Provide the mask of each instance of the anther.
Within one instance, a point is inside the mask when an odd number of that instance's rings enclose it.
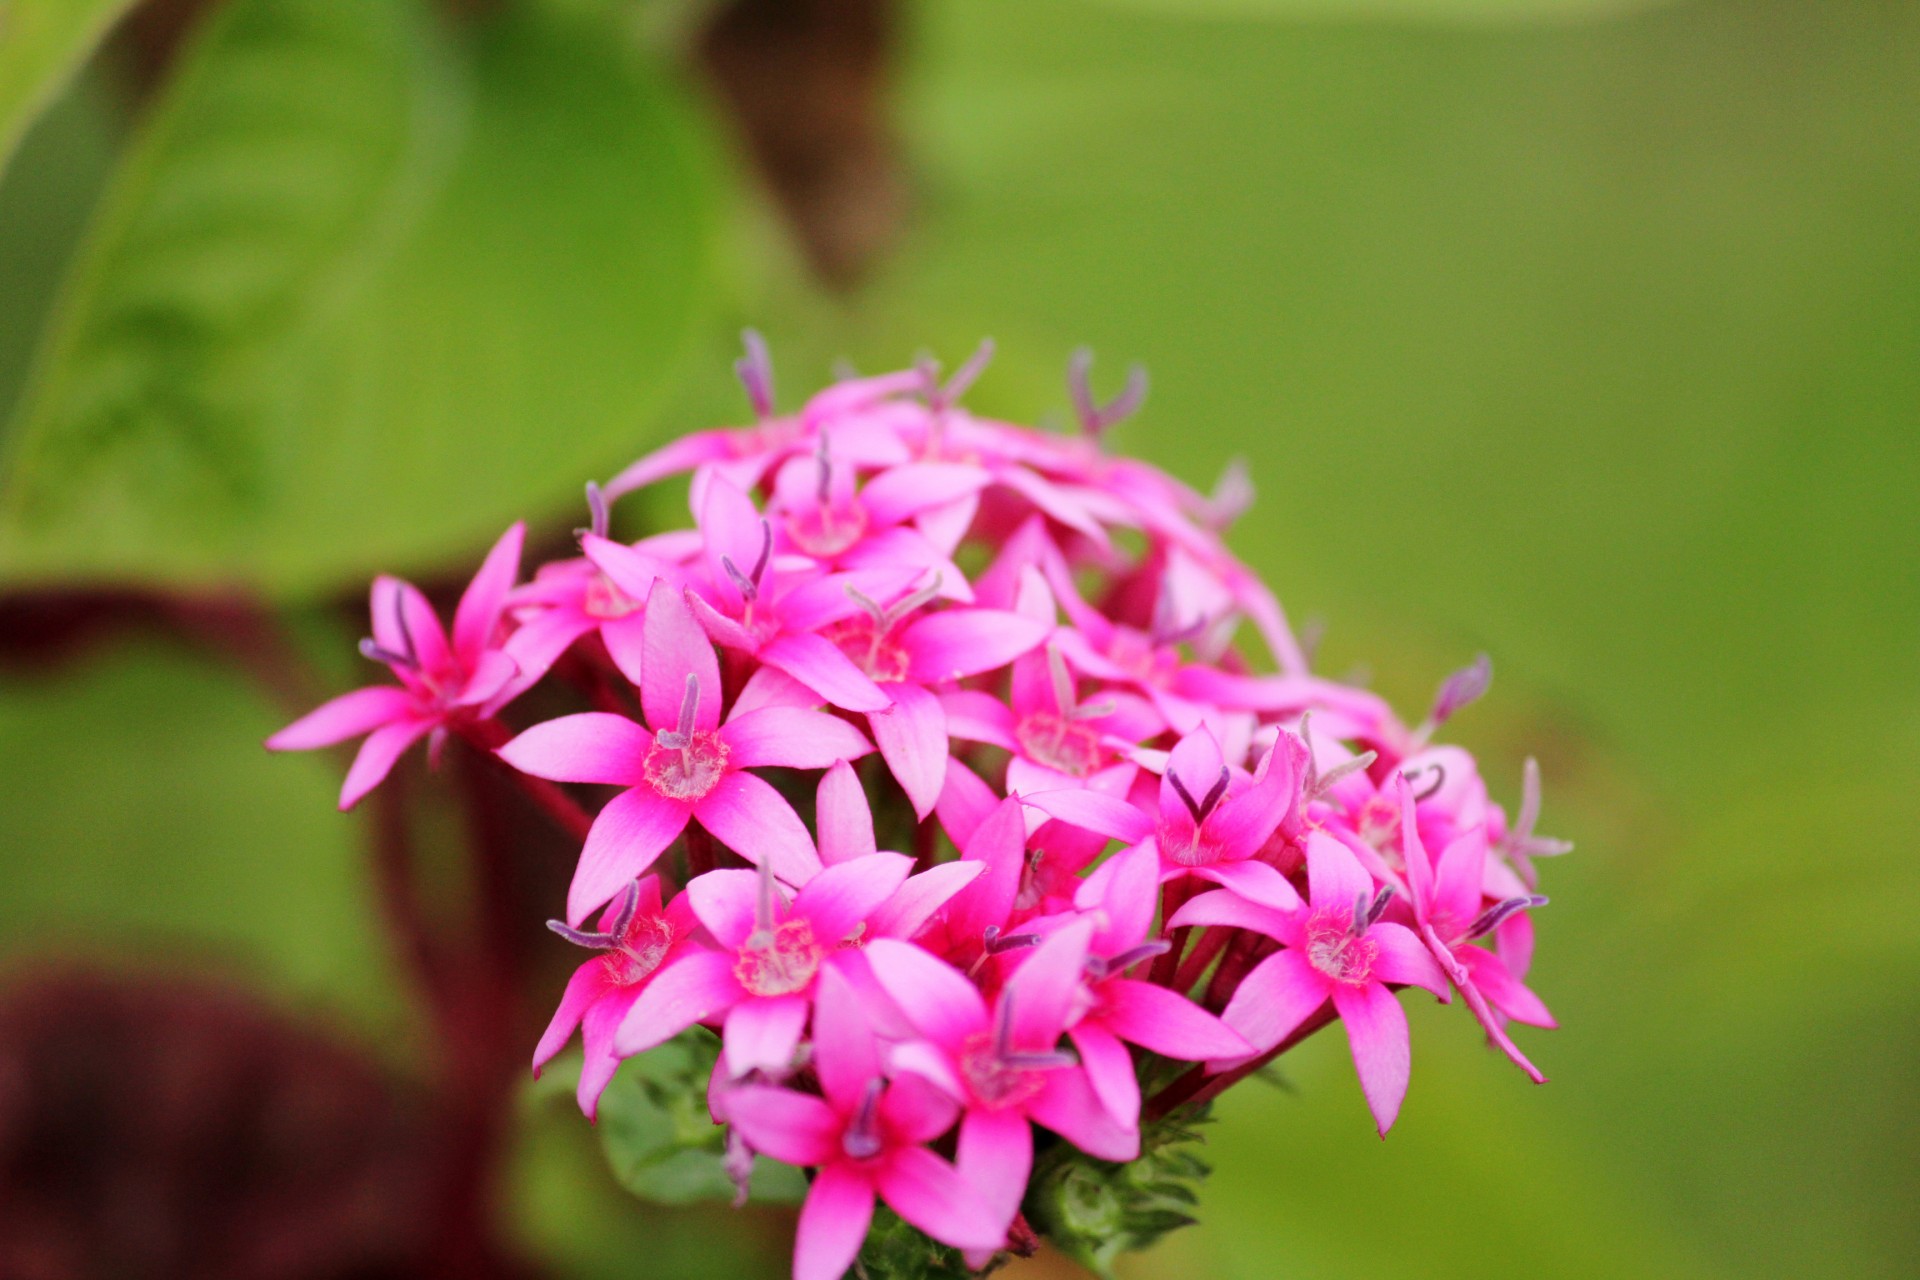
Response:
[[[1549,900],[1545,896],[1534,894],[1511,897],[1500,902],[1482,912],[1469,927],[1466,937],[1470,940],[1480,938],[1492,932],[1513,915],[1521,911],[1547,905]]]
[[[623,945],[627,931],[637,914],[640,893],[638,881],[631,881],[622,889],[614,920],[606,933],[574,929],[561,920],[547,920],[547,927],[553,932],[574,945],[593,950],[612,950]]]
[[[1196,801],[1181,779],[1171,769],[1165,776],[1189,812],[1196,826],[1202,824],[1218,805],[1228,789],[1230,778],[1230,771],[1223,765],[1218,777],[1203,799]]]
[[[1416,803],[1422,803],[1436,795],[1444,787],[1446,780],[1446,772],[1444,766],[1437,761],[1427,765],[1403,773],[1403,777],[1411,783],[1414,778],[1431,772],[1434,776],[1434,780],[1419,791],[1414,793],[1412,797]]]
[[[691,746],[695,730],[695,721],[700,695],[700,682],[697,674],[689,672],[686,678],[678,720],[675,730],[658,732],[655,737],[659,744],[668,748],[683,751]]]
[[[877,1155],[884,1149],[884,1142],[878,1122],[878,1104],[886,1085],[885,1079],[875,1078],[867,1082],[860,1101],[851,1120],[842,1135],[843,1152],[851,1159],[867,1159]]]
[[[1432,710],[1415,735],[1417,740],[1422,741],[1455,714],[1484,695],[1491,685],[1492,671],[1490,657],[1483,652],[1467,667],[1453,673],[1444,680],[1437,691]]]
[[[1004,934],[999,926],[989,925],[983,931],[984,948],[987,955],[997,955],[1038,946],[1043,940],[1039,935],[1030,933]]]
[[[1115,397],[1103,406],[1093,399],[1089,377],[1093,356],[1090,349],[1083,347],[1075,351],[1070,361],[1068,375],[1069,389],[1083,433],[1097,440],[1112,427],[1136,412],[1144,400],[1148,386],[1146,370],[1138,364],[1130,368],[1125,386]]]
[[[982,374],[994,355],[996,343],[990,338],[985,338],[975,351],[954,373],[943,386],[933,389],[930,396],[930,406],[936,413],[946,411],[958,402]],[[933,368],[936,377],[938,367],[936,363]]]
[[[1143,943],[1111,957],[1089,956],[1086,963],[1087,973],[1096,981],[1123,972],[1144,961],[1164,954],[1171,950],[1173,944],[1164,938]]]
[[[607,538],[610,527],[610,513],[605,494],[600,485],[590,481],[585,486],[586,500],[590,515],[590,531],[595,537]]]
[[[741,382],[757,417],[763,420],[773,415],[773,374],[770,356],[766,343],[758,332],[749,328],[741,333],[746,355],[735,362],[734,371]]]
[[[725,555],[721,555],[721,564],[730,581],[748,602],[757,602],[766,570],[769,564],[772,542],[771,525],[763,518],[760,522],[763,536],[760,550],[751,573],[743,573],[733,560]]]
[[[371,638],[364,638],[359,642],[358,651],[363,657],[389,666],[417,670],[419,665],[413,658],[384,648]]]

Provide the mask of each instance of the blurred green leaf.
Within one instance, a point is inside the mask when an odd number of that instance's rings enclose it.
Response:
[[[1490,24],[1580,21],[1616,17],[1653,8],[1670,0],[1106,0],[1125,7],[1177,16],[1211,19],[1336,20],[1378,20],[1429,23]]]
[[[50,103],[133,0],[0,0],[0,172],[4,169],[30,124]]]
[[[638,451],[636,429],[666,396],[715,295],[717,208],[702,138],[669,81],[606,17],[513,5],[454,34],[412,0],[237,0],[217,14],[185,61],[120,175],[63,301],[42,367],[23,407],[0,505],[0,565],[12,578],[147,578],[189,583],[245,578],[281,593],[319,588],[378,567],[405,568],[460,551]]]
[[[658,1204],[675,1205],[732,1199],[736,1190],[724,1167],[723,1130],[715,1125],[707,1106],[707,1092],[719,1045],[711,1033],[696,1028],[657,1048],[626,1061],[601,1098],[597,1128],[610,1166],[621,1185],[638,1197]],[[761,1156],[756,1161],[749,1189],[756,1201],[796,1202],[804,1196],[807,1184],[799,1171]]]

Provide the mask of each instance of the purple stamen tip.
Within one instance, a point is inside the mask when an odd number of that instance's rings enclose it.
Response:
[[[995,354],[995,342],[990,338],[985,338],[973,354],[934,395],[933,406],[937,411],[949,408],[956,404],[979,378]]]
[[[983,932],[984,948],[988,955],[997,955],[1016,950],[1031,948],[1039,945],[1043,939],[1038,934],[1026,933],[1003,934],[999,926],[988,925]]]
[[[359,643],[358,650],[364,658],[387,665],[412,670],[417,669],[417,662],[407,655],[396,653],[380,646],[371,638],[363,638]]]
[[[618,945],[616,935],[573,929],[562,920],[547,920],[547,926],[551,931],[574,945],[591,950],[608,950]]]
[[[1123,972],[1144,961],[1167,953],[1172,947],[1171,941],[1164,939],[1158,939],[1140,944],[1111,957],[1088,956],[1087,967],[1089,974],[1097,980]]]
[[[691,745],[695,730],[695,716],[697,712],[700,692],[700,682],[697,674],[688,672],[678,719],[675,729],[656,733],[656,739],[661,745],[677,750],[684,750]]]
[[[616,939],[624,939],[637,913],[640,897],[640,888],[638,880],[628,882],[621,892],[615,918],[609,931],[610,936]]]
[[[610,527],[610,512],[604,490],[596,482],[588,482],[585,487],[586,500],[590,515],[590,531],[595,537],[607,538]]]
[[[1422,803],[1436,795],[1446,784],[1446,770],[1438,761],[1430,764],[1402,774],[1404,778],[1410,783],[1417,777],[1430,773],[1434,775],[1432,782],[1413,794],[1413,798],[1416,803]]]
[[[1549,904],[1545,896],[1533,894],[1508,898],[1483,911],[1469,927],[1467,935],[1469,939],[1477,939],[1491,933],[1512,916],[1521,911]]]
[[[1093,360],[1091,349],[1083,347],[1075,351],[1070,361],[1068,374],[1069,388],[1082,429],[1088,436],[1098,439],[1107,431],[1136,412],[1144,401],[1148,387],[1147,373],[1141,365],[1130,367],[1126,383],[1118,394],[1103,406],[1095,401],[1091,389],[1089,375]]]
[[[878,1123],[877,1109],[880,1097],[886,1086],[886,1080],[875,1078],[867,1082],[853,1118],[843,1133],[842,1144],[845,1154],[852,1159],[867,1159],[879,1154],[884,1146]]]
[[[1477,700],[1486,693],[1491,684],[1492,672],[1490,657],[1483,652],[1467,667],[1450,675],[1440,686],[1428,721],[1436,727],[1444,723],[1456,713]]]
[[[741,333],[746,355],[735,362],[734,369],[746,392],[756,415],[763,420],[773,415],[773,375],[770,354],[763,338],[757,331],[749,328]]]
[[[1216,807],[1225,794],[1229,784],[1230,776],[1228,769],[1223,766],[1218,777],[1203,799],[1197,801],[1182,780],[1174,773],[1168,771],[1166,778],[1191,815],[1195,825],[1202,824]]]
[[[819,504],[823,509],[829,505],[831,494],[831,461],[828,433],[822,429],[815,453],[817,471],[816,497]]]

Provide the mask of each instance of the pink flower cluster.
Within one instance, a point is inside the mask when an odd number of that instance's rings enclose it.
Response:
[[[1103,448],[1102,435],[1144,388],[1096,405],[1075,365],[1082,435],[1056,436],[976,417],[956,404],[981,359],[943,386],[930,368],[837,383],[788,416],[774,412],[765,354],[752,339],[741,368],[760,421],[679,439],[596,489],[580,553],[515,586],[522,531],[503,537],[461,602],[449,638],[418,591],[387,578],[375,583],[369,655],[401,682],[345,695],[284,730],[269,745],[305,749],[368,734],[341,796],[351,806],[417,738],[458,733],[534,779],[613,788],[588,830],[557,934],[596,953],[575,974],[535,1055],[536,1069],[583,1031],[579,1102],[590,1115],[619,1062],[701,1024],[722,1037],[708,1101],[736,1147],[815,1171],[797,1235],[795,1277],[828,1280],[851,1266],[879,1200],[978,1266],[1008,1242],[1033,1163],[1036,1125],[1100,1161],[1138,1156],[1142,1119],[1206,1097],[1334,1018],[1344,1024],[1363,1093],[1384,1135],[1409,1084],[1409,1038],[1399,988],[1460,997],[1495,1044],[1537,1081],[1506,1024],[1554,1025],[1523,979],[1532,951],[1533,859],[1567,847],[1534,834],[1539,780],[1530,764],[1517,821],[1490,800],[1470,754],[1431,735],[1487,685],[1485,660],[1447,681],[1426,721],[1409,729],[1373,694],[1314,676],[1270,591],[1224,547],[1221,534],[1248,498],[1235,474],[1211,496]],[[689,472],[693,527],[626,544],[607,537],[607,504],[634,489]],[[500,709],[551,672],[597,707],[507,733]],[[1279,670],[1265,674],[1233,642],[1247,621]],[[911,852],[879,849],[875,815]]]

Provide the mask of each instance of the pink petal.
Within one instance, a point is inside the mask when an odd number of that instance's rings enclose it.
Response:
[[[911,1143],[929,1143],[950,1131],[961,1110],[950,1095],[930,1081],[914,1074],[902,1072],[892,1075],[888,1087],[880,1099],[880,1111],[883,1120],[896,1138]],[[938,1053],[924,1042],[918,1042],[921,1048]]]
[[[645,788],[633,788],[615,797],[600,810],[588,834],[568,892],[568,922],[576,927],[631,880],[643,874],[684,829],[692,810],[683,802],[666,799]]]
[[[458,603],[453,623],[452,646],[455,653],[470,661],[491,644],[505,601],[517,578],[525,532],[524,523],[516,523],[504,533],[492,548]]]
[[[1122,1039],[1170,1058],[1192,1061],[1219,1060],[1250,1056],[1258,1050],[1220,1019],[1179,994],[1160,986],[1127,978],[1112,978],[1100,985],[1101,1020],[1107,1029]]]
[[[815,994],[813,1041],[813,1062],[824,1092],[842,1112],[857,1108],[868,1083],[882,1074],[881,1055],[869,1020],[863,1011],[860,993],[837,968],[830,964],[821,970]]]
[[[694,948],[673,963],[659,970],[614,1034],[615,1049],[622,1057],[641,1053],[667,1041],[694,1024],[709,1021],[727,1012],[747,996],[733,973],[733,954]]]
[[[1154,822],[1151,817],[1123,799],[1080,788],[1022,794],[1021,801],[1053,818],[1088,831],[1135,844],[1154,832]]]
[[[443,670],[449,665],[450,651],[441,622],[425,596],[411,584],[384,575],[375,579],[370,593],[371,629],[376,643],[382,648],[397,654],[412,653],[425,670]]]
[[[435,727],[435,719],[416,719],[389,723],[373,730],[359,749],[344,781],[339,800],[339,809],[349,810],[385,778],[399,758],[406,750]]]
[[[1390,786],[1400,812],[1400,837],[1402,860],[1406,870],[1407,885],[1413,900],[1413,908],[1419,923],[1426,924],[1432,917],[1435,899],[1435,879],[1430,857],[1419,835],[1415,805],[1410,786],[1404,772],[1396,772]]]
[[[986,870],[983,863],[956,861],[937,865],[907,879],[898,891],[868,917],[868,936],[912,939],[939,909]]]
[[[532,726],[500,748],[497,754],[519,771],[555,781],[600,783],[631,786],[644,784],[644,762],[654,740],[647,730],[622,716],[609,713],[591,712],[564,716]]]
[[[1308,963],[1298,950],[1286,949],[1264,959],[1242,979],[1222,1015],[1224,1023],[1261,1053],[1278,1044],[1327,1001],[1331,983]]]
[[[920,683],[948,682],[998,669],[1038,646],[1050,631],[1047,625],[1013,612],[982,609],[949,609],[923,616],[908,626],[898,639],[909,657],[911,678]]]
[[[1297,946],[1303,937],[1300,921],[1286,914],[1253,902],[1230,890],[1223,889],[1200,894],[1188,900],[1167,923],[1169,928],[1208,926],[1245,929]]]
[[[983,863],[987,870],[952,900],[948,915],[952,932],[970,939],[979,939],[987,926],[1005,926],[1017,897],[1025,867],[1026,833],[1023,810],[1017,800],[1002,800],[967,840],[962,853],[963,861]]]
[[[1326,909],[1344,909],[1350,912],[1360,896],[1373,897],[1375,887],[1373,880],[1350,850],[1324,831],[1316,830],[1308,834],[1306,851],[1311,905],[1316,911]]]
[[[817,709],[821,704],[821,697],[811,689],[775,668],[763,666],[754,670],[741,689],[729,714],[735,720],[750,712],[768,707],[794,707],[802,709]]]
[[[754,1150],[790,1164],[803,1167],[828,1164],[841,1157],[839,1141],[844,1122],[824,1100],[783,1088],[760,1085],[738,1085],[725,1091],[726,1116]]]
[[[1436,920],[1450,921],[1462,934],[1480,911],[1487,850],[1487,838],[1484,826],[1475,826],[1450,842],[1442,852],[1435,870],[1432,915]]]
[[[1216,863],[1192,868],[1192,874],[1197,878],[1219,884],[1234,894],[1252,903],[1283,913],[1299,911],[1304,905],[1290,882],[1272,865],[1254,861]]]
[[[736,610],[743,599],[722,564],[722,557],[730,559],[738,572],[751,574],[764,545],[765,527],[761,514],[747,494],[724,478],[711,475],[699,497],[699,528],[704,538],[709,575],[731,609]]]
[[[1206,823],[1206,836],[1214,845],[1235,858],[1250,855],[1264,845],[1299,802],[1299,775],[1295,768],[1294,753],[1298,749],[1303,766],[1305,750],[1292,735],[1284,734],[1263,760],[1261,770],[1250,786],[1237,779],[1226,799]]]
[[[821,870],[821,863],[803,823],[785,799],[769,783],[747,772],[728,772],[692,809],[699,822],[724,844],[756,866],[766,862],[778,877],[790,884],[803,884]]]
[[[976,1109],[967,1111],[960,1124],[956,1156],[956,1167],[984,1198],[992,1213],[992,1221],[1004,1231],[1018,1211],[1033,1164],[1033,1136],[1027,1116],[1016,1110],[996,1111]]]
[[[989,785],[957,759],[950,757],[946,760],[943,784],[936,807],[940,825],[957,846],[964,846],[978,827],[1000,802],[1000,798]]]
[[[844,720],[818,711],[768,707],[734,718],[718,731],[729,752],[728,769],[774,766],[820,770],[839,761],[857,759],[872,751],[865,738]]]
[[[1152,842],[1144,842],[1122,851],[1098,866],[1075,893],[1075,905],[1083,910],[1100,912],[1104,922],[1097,928],[1092,947],[1096,954],[1111,955],[1139,944],[1150,935],[1159,895],[1160,869],[1158,853]]]
[[[1463,947],[1456,954],[1463,962],[1478,990],[1505,1016],[1526,1024],[1546,1028],[1557,1028],[1557,1022],[1544,1002],[1518,979],[1514,977],[1504,960],[1498,955],[1477,947]]]
[[[1090,1156],[1111,1161],[1128,1161],[1138,1157],[1140,1147],[1138,1130],[1135,1126],[1124,1124],[1110,1115],[1094,1092],[1083,1071],[1076,1067],[1046,1071],[1044,1087],[1027,1102],[1027,1112],[1034,1120],[1064,1137]]]
[[[927,1040],[908,1040],[892,1044],[887,1053],[890,1075],[896,1080],[916,1080],[956,1102],[968,1099],[970,1095],[968,1087],[958,1073],[955,1063],[944,1050]]]
[[[877,712],[890,705],[891,699],[836,646],[817,634],[789,632],[762,646],[758,655],[762,661],[787,673],[816,692],[821,698],[835,706],[854,712]]]
[[[920,1146],[893,1149],[876,1178],[879,1193],[904,1220],[937,1240],[960,1249],[998,1249],[1005,1239],[1005,1227],[998,1222],[994,1208],[957,1169]]]
[[[916,1030],[940,1048],[956,1056],[968,1037],[988,1029],[988,1010],[978,990],[961,972],[913,944],[891,939],[877,939],[865,948],[876,979]]]
[[[859,497],[874,525],[881,526],[899,523],[921,512],[950,503],[975,493],[986,486],[990,478],[986,471],[976,466],[953,463],[918,463],[893,468],[869,480]]]
[[[1111,1117],[1122,1126],[1137,1126],[1141,1102],[1140,1087],[1131,1055],[1119,1037],[1095,1021],[1081,1021],[1069,1033],[1092,1089]]]
[[[1335,983],[1331,998],[1346,1028],[1361,1087],[1383,1138],[1391,1127],[1404,1098],[1410,1075],[1410,1042],[1405,1014],[1395,996],[1378,983],[1355,987]]]
[[[853,1265],[871,1223],[876,1194],[868,1179],[847,1163],[827,1164],[814,1180],[799,1217],[796,1236],[793,1280],[840,1280]]]
[[[912,870],[913,859],[893,852],[878,852],[822,870],[803,885],[794,903],[792,916],[810,919],[816,943],[829,949],[848,938],[875,910],[898,890]]]
[[[694,878],[687,886],[685,896],[699,922],[722,947],[736,950],[755,929],[760,875],[758,871],[727,868],[706,872]]]
[[[1054,1049],[1072,1014],[1081,989],[1092,928],[1091,920],[1078,919],[1048,936],[1042,944],[1032,950],[1002,992],[1001,1002],[1013,1001],[1010,1041],[1017,1050],[1044,1051]]]
[[[721,430],[706,430],[679,438],[631,464],[605,485],[605,496],[610,502],[625,494],[651,485],[661,479],[686,472],[704,463],[726,459],[732,456],[734,432]]]
[[[384,724],[412,717],[415,713],[412,695],[405,689],[393,684],[358,689],[330,700],[268,738],[265,744],[271,751],[306,750],[329,746],[369,732]]]
[[[589,533],[581,540],[582,549],[590,563],[629,600],[643,604],[647,600],[656,581],[662,579],[673,580],[681,576],[672,566],[647,552]]]
[[[1192,833],[1194,819],[1173,783],[1177,779],[1195,801],[1201,800],[1217,782],[1224,768],[1224,760],[1219,743],[1210,729],[1204,727],[1180,740],[1170,753],[1159,793],[1160,825],[1168,831],[1170,840],[1182,842]]]
[[[1015,724],[1013,715],[1005,703],[985,691],[960,689],[939,694],[947,718],[949,735],[966,741],[979,742],[1012,750],[1017,744],[1014,734]]]
[[[646,987],[645,982],[622,988],[611,988],[587,1010],[581,1024],[584,1053],[581,1073],[576,1089],[576,1099],[582,1113],[590,1120],[597,1120],[597,1105],[607,1086],[616,1074],[621,1060],[615,1049],[614,1040],[618,1027]]]
[[[823,862],[828,865],[857,858],[877,851],[871,808],[855,771],[847,761],[838,761],[827,769],[817,788],[816,823],[819,849]]]
[[[728,1071],[737,1078],[757,1069],[776,1075],[784,1075],[791,1067],[808,1016],[810,1001],[800,994],[767,998],[750,996],[734,1005],[725,1018],[723,1046]]]
[[[1425,943],[1405,926],[1382,921],[1368,929],[1366,935],[1378,948],[1372,971],[1374,979],[1381,982],[1419,986],[1444,999],[1448,992],[1447,977]]]
[[[599,956],[578,967],[569,980],[556,1009],[534,1052],[533,1069],[536,1078],[547,1062],[560,1052],[572,1037],[590,1005],[602,995],[606,987],[605,966]]]
[[[913,804],[917,819],[924,821],[940,797],[945,780],[949,746],[944,712],[938,699],[925,689],[911,683],[890,685],[894,705],[889,710],[870,714],[868,721],[881,754]]]
[[[712,646],[677,589],[664,581],[656,582],[648,598],[645,615],[645,666],[642,688],[643,707],[648,724],[657,730],[672,730],[677,724],[689,673],[699,679],[700,692],[694,720],[696,730],[709,731],[718,727],[722,694],[717,659]]]
[[[579,638],[595,628],[596,620],[573,608],[555,607],[541,610],[521,623],[506,643],[505,651],[515,662],[524,678],[536,681],[550,670],[554,664]]]

